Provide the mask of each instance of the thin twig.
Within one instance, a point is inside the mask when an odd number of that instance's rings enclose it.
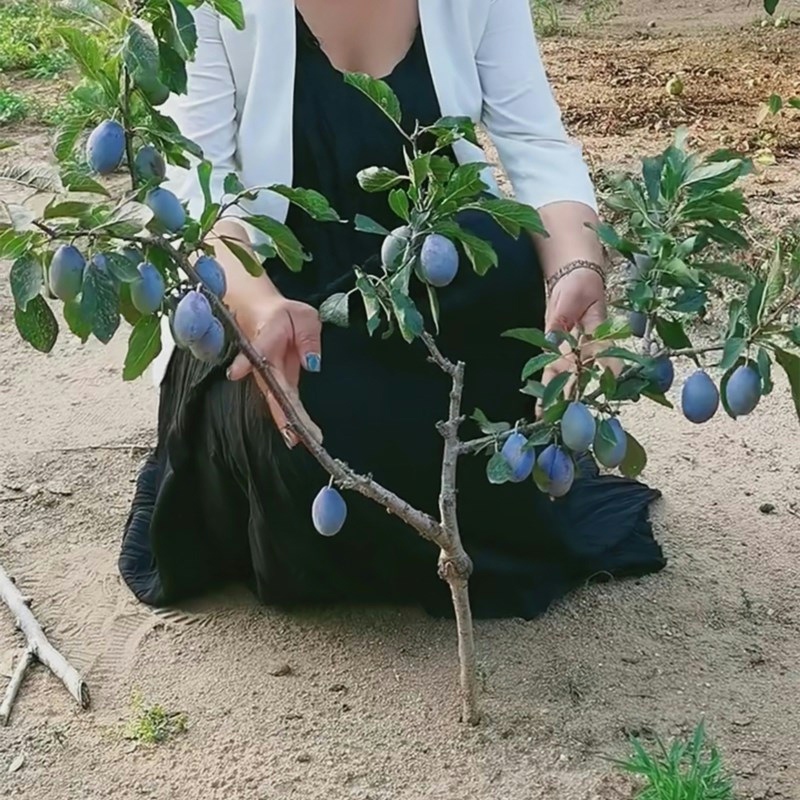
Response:
[[[30,648],[27,648],[15,668],[10,681],[7,687],[0,709],[0,725],[7,726],[9,721],[13,706],[27,670],[34,660],[34,656]]]

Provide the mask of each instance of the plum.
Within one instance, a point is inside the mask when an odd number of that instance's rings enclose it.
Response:
[[[171,232],[176,232],[183,228],[186,221],[186,211],[176,196],[170,190],[160,187],[149,190],[145,198],[145,203],[152,211],[156,220],[167,230]]]
[[[156,148],[150,145],[147,145],[139,149],[134,159],[134,170],[136,175],[141,179],[145,181],[163,181],[166,175],[166,164],[163,157]]]
[[[537,461],[537,467],[543,475],[547,493],[552,497],[559,498],[568,493],[574,481],[575,475],[575,469],[573,461],[569,454],[561,447],[551,444],[542,451]]]
[[[422,245],[420,256],[420,271],[425,281],[432,286],[439,288],[449,285],[456,276],[459,265],[459,258],[457,250],[452,241],[439,234],[428,235]]]
[[[596,431],[596,422],[589,409],[582,402],[571,402],[561,418],[561,438],[564,445],[575,453],[581,453],[587,451],[593,442]]]
[[[515,431],[506,439],[501,452],[511,470],[511,482],[518,483],[524,481],[530,476],[533,469],[536,457],[533,449],[524,449],[527,443],[526,437]]]
[[[607,421],[607,425],[598,426],[598,430],[594,440],[594,454],[598,462],[609,468],[614,468],[620,465],[624,459],[627,451],[627,435],[617,418],[612,418]],[[614,439],[614,444],[607,441],[602,435],[603,429]]]
[[[184,346],[190,346],[199,341],[210,328],[214,319],[213,313],[208,299],[199,291],[190,291],[180,300],[175,311],[172,322],[173,332],[178,343]]]
[[[53,294],[62,301],[67,302],[75,299],[81,290],[85,266],[85,259],[78,249],[71,245],[61,245],[55,252],[51,261],[49,272],[49,287]]]
[[[226,276],[219,262],[213,257],[206,255],[202,255],[196,261],[194,268],[204,285],[209,291],[221,299],[224,297],[226,290]]]
[[[640,338],[644,337],[647,327],[648,318],[646,314],[636,311],[632,311],[629,313],[628,320],[629,326],[634,336]]]
[[[87,160],[92,170],[101,175],[107,175],[112,173],[118,168],[122,161],[125,153],[125,132],[123,128],[118,122],[111,120],[105,120],[95,127],[89,136],[86,145],[86,152]]]
[[[662,356],[656,359],[652,367],[647,370],[647,375],[653,387],[658,393],[663,394],[670,390],[673,384],[675,375],[674,370],[674,366],[671,360],[668,356]]]
[[[720,397],[717,387],[709,375],[704,370],[698,370],[687,379],[682,387],[681,404],[684,416],[690,421],[696,424],[705,423],[713,417],[718,409]]]
[[[190,345],[190,350],[193,355],[200,360],[209,363],[215,363],[219,360],[223,353],[225,345],[225,334],[223,326],[216,317],[212,317],[211,323],[207,331],[201,336],[199,340]]]
[[[148,315],[153,313],[161,307],[165,292],[165,283],[161,274],[153,264],[148,262],[142,262],[138,266],[139,277],[130,284],[131,301],[134,306],[141,314]]]
[[[410,226],[401,226],[393,230],[385,238],[382,244],[381,251],[381,260],[385,268],[390,271],[398,269],[402,264],[405,256],[406,250],[410,242],[412,232]]]
[[[312,521],[316,530],[323,536],[334,536],[341,530],[345,523],[347,515],[347,506],[341,494],[331,486],[327,486],[320,491],[314,500],[312,506]]]
[[[731,375],[725,387],[725,398],[729,409],[734,418],[747,415],[753,411],[759,403],[762,391],[762,383],[760,375],[756,368],[747,363],[737,368]]]

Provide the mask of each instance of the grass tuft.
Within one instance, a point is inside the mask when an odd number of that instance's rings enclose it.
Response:
[[[621,769],[642,779],[644,784],[635,796],[636,800],[734,800],[733,783],[724,768],[719,750],[707,743],[705,729],[701,723],[690,740],[676,740],[668,747],[658,739],[650,752],[638,738],[631,741],[633,752],[627,760],[615,762]]]
[[[140,695],[135,694],[132,701],[134,715],[132,720],[128,723],[124,734],[126,739],[149,745],[160,744],[177,735],[185,732],[187,728],[187,720],[186,715],[180,712],[168,712],[160,704],[146,705]]]

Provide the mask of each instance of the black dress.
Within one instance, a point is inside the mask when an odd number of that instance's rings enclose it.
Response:
[[[264,603],[394,602],[419,604],[435,615],[451,614],[448,587],[436,577],[437,549],[372,502],[352,492],[345,493],[350,514],[342,531],[330,539],[319,535],[311,525],[311,502],[328,478],[303,447],[287,449],[252,381],[232,383],[225,379],[225,366],[207,367],[178,350],[162,383],[157,447],[139,476],[133,507],[126,526],[119,563],[123,577],[141,602],[167,605],[232,581],[246,581]],[[536,616],[554,600],[593,576],[642,575],[665,565],[648,520],[648,506],[659,494],[639,482],[599,474],[592,463],[584,463],[581,477],[565,500],[550,502],[532,483],[492,486],[485,478],[485,457],[470,457],[459,463],[459,515],[464,543],[474,562],[471,595],[475,617]],[[436,513],[442,441],[434,426],[446,413],[449,383],[418,346],[367,334],[359,303],[353,303],[351,328],[324,327],[322,372],[302,376],[300,390],[306,409],[323,430],[327,449],[359,471],[367,472],[419,508]],[[500,336],[507,328],[543,326],[544,293],[541,273],[530,237],[511,238],[481,213],[466,213],[460,224],[492,242],[499,256],[499,267],[480,279],[464,263],[454,283],[440,292],[443,352],[467,362],[464,411],[480,408],[492,419],[514,420],[530,414],[529,399],[519,392],[521,366],[534,354],[529,346]],[[298,19],[294,152],[295,185],[322,191],[345,220],[364,213],[391,229],[398,224],[383,195],[361,191],[354,176],[362,168],[379,164],[403,171],[402,138],[387,119],[333,67],[306,26]],[[286,220],[314,259],[297,275],[276,262],[265,265],[283,295],[317,305],[333,292],[351,287],[353,264],[374,268],[381,237],[354,231],[353,226],[314,222],[294,208]],[[400,98],[407,122],[431,123],[440,116],[420,30],[408,53],[386,79]],[[463,435],[479,434],[469,423]]]

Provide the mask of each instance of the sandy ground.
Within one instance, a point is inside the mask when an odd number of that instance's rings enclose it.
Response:
[[[116,574],[116,553],[137,467],[154,433],[156,394],[146,381],[126,385],[118,377],[124,353],[124,336],[105,348],[63,337],[49,356],[35,354],[18,341],[11,321],[12,303],[3,264],[0,288],[0,562],[15,577],[53,640],[85,674],[93,693],[93,709],[80,713],[55,679],[40,667],[28,676],[9,728],[0,730],[0,796],[12,798],[92,799],[102,797],[417,800],[424,798],[607,800],[632,797],[630,784],[611,772],[605,756],[620,756],[630,734],[669,736],[689,732],[702,718],[727,757],[743,799],[800,798],[800,439],[784,381],[752,419],[735,423],[721,416],[701,430],[650,404],[630,409],[625,420],[651,453],[645,478],[666,494],[655,510],[656,529],[670,560],[666,572],[648,579],[582,589],[535,622],[505,621],[478,624],[486,721],[474,731],[456,724],[454,631],[450,624],[397,608],[311,610],[290,615],[261,607],[240,591],[158,615],[134,602]],[[766,141],[754,122],[759,102],[770,90],[797,91],[800,30],[763,32],[752,25],[759,8],[720,2],[697,5],[672,1],[655,5],[623,3],[618,16],[586,36],[548,40],[542,47],[567,119],[598,169],[630,164],[631,155],[661,148],[675,123],[690,121],[699,140],[762,147]],[[771,127],[778,163],[748,182],[759,223],[772,226],[800,216],[800,129],[796,118]],[[188,731],[159,748],[137,747],[121,736],[135,693],[188,716]],[[0,608],[0,667],[21,644],[8,615]],[[661,86],[674,70],[688,77],[682,101],[666,101]],[[31,131],[23,146],[33,156],[44,154],[44,136]]]

